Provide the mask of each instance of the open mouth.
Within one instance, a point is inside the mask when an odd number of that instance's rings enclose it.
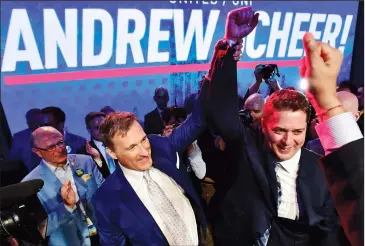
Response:
[[[279,149],[280,153],[285,154],[291,153],[290,152],[292,148],[290,147],[282,147],[278,146],[278,151]]]

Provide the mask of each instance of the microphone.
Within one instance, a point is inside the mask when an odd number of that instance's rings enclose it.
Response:
[[[5,208],[10,207],[14,204],[24,201],[25,199],[34,195],[40,191],[44,184],[44,181],[40,179],[35,179],[33,180],[26,181],[16,184],[10,185],[0,188],[0,210],[3,210]]]

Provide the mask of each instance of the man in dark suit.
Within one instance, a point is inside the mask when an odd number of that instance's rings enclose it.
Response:
[[[92,156],[92,157],[96,163],[98,168],[104,179],[108,177],[110,173],[114,172],[117,162],[113,160],[111,156],[107,152],[105,147],[102,142],[101,135],[99,134],[99,130],[100,126],[105,119],[106,114],[102,112],[91,112],[85,116],[85,120],[86,128],[90,135],[91,140],[90,142],[86,141],[85,145],[81,148],[77,150],[77,154],[83,154]]]
[[[342,61],[342,53],[326,44],[315,41],[313,34],[307,33],[303,39],[303,44],[307,56],[303,58],[300,69],[301,76],[308,79],[308,88],[307,95],[315,109],[320,123],[315,127],[325,152],[325,156],[320,161],[321,167],[326,177],[330,191],[335,203],[348,239],[350,240],[352,245],[357,246],[364,245],[364,151],[364,141],[362,133],[356,123],[353,113],[349,112],[345,113],[344,105],[341,107],[341,101],[336,96],[336,81]]]
[[[45,124],[47,126],[51,126],[57,129],[64,136],[64,140],[68,147],[67,148],[68,153],[70,153],[75,154],[77,149],[81,148],[85,143],[86,139],[82,137],[72,133],[66,131],[64,128],[66,117],[65,113],[59,108],[57,107],[52,106],[41,109],[44,116]]]
[[[262,132],[255,132],[244,126],[239,119],[237,109],[238,102],[237,89],[237,63],[232,59],[232,55],[240,46],[242,32],[257,22],[258,16],[250,7],[251,13],[243,14],[244,8],[230,11],[227,21],[225,41],[219,44],[208,75],[209,80],[204,83],[203,90],[209,91],[209,97],[206,106],[210,125],[216,128],[225,141],[237,150],[233,154],[239,163],[236,182],[227,194],[222,204],[220,216],[214,229],[216,245],[335,245],[339,242],[338,237],[341,227],[323,175],[317,163],[318,156],[303,148],[310,105],[304,95],[296,91],[288,90],[281,90],[272,94],[265,104],[262,128]],[[250,19],[250,26],[243,23],[246,18]]]
[[[9,154],[8,159],[15,160],[21,160],[26,166],[29,172],[33,170],[40,162],[41,159],[34,153],[32,151],[32,147],[30,141],[30,137],[33,131],[44,124],[43,116],[41,110],[36,108],[28,111],[25,116],[27,122],[28,128],[14,134],[11,147]]]
[[[119,162],[114,173],[110,175],[94,196],[93,203],[96,209],[97,225],[98,231],[102,245],[199,245],[198,228],[202,228],[204,236],[206,235],[207,225],[200,200],[193,186],[185,169],[179,169],[180,161],[177,152],[183,151],[195,140],[205,124],[204,115],[203,97],[199,97],[190,117],[167,137],[158,136],[154,134],[147,136],[133,114],[125,112],[110,114],[100,128],[100,133],[109,154]],[[238,60],[240,56],[239,52],[234,58]]]
[[[144,120],[144,129],[147,135],[148,134],[161,134],[164,127],[162,120],[162,113],[167,106],[167,104],[169,100],[169,95],[167,89],[163,87],[159,87],[155,89],[154,97],[153,98],[156,103],[157,107],[152,111],[145,115]]]

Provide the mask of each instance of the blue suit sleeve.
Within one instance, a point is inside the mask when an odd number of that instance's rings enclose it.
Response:
[[[206,123],[206,110],[205,105],[206,97],[206,93],[200,93],[198,97],[197,101],[194,106],[191,114],[185,121],[185,122],[178,127],[167,137],[169,141],[170,145],[171,145],[175,152],[181,152],[186,150],[186,148],[196,140],[201,132],[205,129]]]
[[[88,159],[89,163],[89,164],[92,168],[92,172],[97,184],[98,188],[101,186],[104,181],[104,177],[103,179],[102,175],[98,169],[95,162],[94,161],[90,156]]]
[[[103,208],[104,201],[98,201],[96,197],[94,197],[93,202],[95,209],[95,215],[97,219],[97,223],[96,225],[99,237],[100,243],[103,246],[122,246],[127,245],[127,240],[124,234],[120,229],[116,228],[115,227],[107,217],[105,214],[105,210]]]

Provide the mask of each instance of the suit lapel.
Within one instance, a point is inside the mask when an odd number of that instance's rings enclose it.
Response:
[[[85,173],[83,174],[87,174],[83,168],[80,165],[75,155],[71,156],[69,154],[68,158],[72,172],[73,177],[75,182],[80,199],[85,197],[86,194],[88,190],[88,186],[87,186],[85,181],[82,178],[80,174],[80,178],[77,174],[77,172],[81,171]]]
[[[255,176],[257,184],[261,191],[263,199],[268,203],[266,204],[272,204],[270,208],[275,215],[277,212],[275,198],[273,195],[273,191],[272,182],[268,183],[272,174],[267,174],[268,170],[269,172],[272,167],[268,166],[271,158],[269,157],[271,156],[269,150],[264,148],[257,148],[254,144],[250,143],[250,144],[246,141],[247,156],[251,165],[251,167]]]
[[[301,157],[300,160],[299,165],[298,180],[297,182],[298,186],[297,193],[300,212],[300,216],[301,215],[305,213],[310,221],[311,217],[312,219],[313,210],[311,204],[310,197],[311,189],[312,185],[313,187],[313,180],[311,174],[311,165],[310,165],[306,155],[305,150],[302,149]]]
[[[107,159],[106,161],[103,155],[96,145],[92,139],[90,142],[90,146],[94,148],[98,151],[99,154],[102,159],[103,165],[107,163]]]
[[[156,108],[154,112],[154,118],[156,119],[154,119],[157,123],[158,121],[158,127],[162,129],[163,127],[163,123],[159,112],[157,108]]]
[[[40,171],[40,175],[42,179],[43,180],[52,185],[48,185],[48,187],[54,187],[54,191],[56,195],[58,203],[59,202],[63,202],[63,200],[61,196],[61,192],[60,191],[62,187],[62,184],[60,180],[56,177],[55,173],[53,173],[43,161],[43,159],[40,164],[41,168]]]
[[[119,165],[118,164],[115,171],[112,175],[116,175],[117,182],[116,183],[116,189],[120,191],[120,202],[126,206],[134,215],[138,220],[133,220],[133,223],[126,223],[126,225],[129,224],[134,228],[128,228],[132,231],[136,228],[147,228],[154,231],[153,235],[154,235],[158,238],[160,242],[165,242],[167,245],[167,241],[162,232],[149,212],[137,195],[129,183]]]

